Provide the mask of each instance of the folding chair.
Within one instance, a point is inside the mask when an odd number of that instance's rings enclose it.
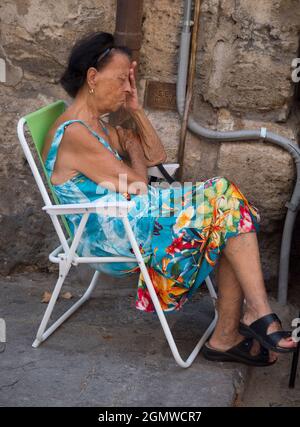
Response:
[[[66,107],[65,101],[58,101],[23,117],[19,120],[17,129],[18,137],[42,197],[45,205],[43,209],[49,214],[58,237],[60,244],[48,257],[51,262],[59,264],[59,276],[32,346],[36,348],[44,341],[89,298],[98,281],[99,271],[95,270],[93,277],[83,296],[75,303],[57,320],[46,330],[47,325],[64,282],[72,266],[77,266],[84,263],[89,264],[113,262],[137,262],[142,273],[159,319],[172,353],[176,361],[181,367],[186,368],[190,366],[214,328],[217,320],[217,314],[216,309],[214,318],[185,362],[179,353],[164,313],[161,307],[143,258],[140,251],[127,215],[130,208],[134,202],[130,201],[102,203],[101,200],[91,203],[61,205],[58,201],[43,163],[41,155],[45,138],[54,121],[62,114]],[[94,213],[109,216],[121,217],[135,257],[114,256],[104,257],[82,257],[77,255],[76,251],[82,234],[90,214]],[[26,123],[29,131],[43,171],[55,204],[52,203],[26,139],[24,129]],[[83,214],[77,231],[73,237],[65,218],[65,214]],[[217,297],[211,279],[207,276],[206,282],[210,295],[215,303]],[[148,169],[148,176],[163,178],[161,173],[156,167],[152,167]],[[179,164],[165,164],[165,168],[172,177]],[[58,217],[61,217],[65,229],[65,233],[60,222]]]

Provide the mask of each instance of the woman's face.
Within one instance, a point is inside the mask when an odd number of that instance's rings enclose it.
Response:
[[[112,112],[116,111],[125,104],[126,96],[131,93],[131,87],[129,79],[129,73],[131,66],[130,60],[126,54],[117,52],[112,54],[110,61],[103,69],[94,74],[92,82],[92,86],[95,92],[91,95],[96,107],[99,111]]]

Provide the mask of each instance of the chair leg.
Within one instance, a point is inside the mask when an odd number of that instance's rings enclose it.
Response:
[[[294,388],[295,386],[295,382],[297,371],[299,357],[300,341],[297,346],[297,348],[293,355],[289,381],[289,388]]]
[[[300,339],[297,344],[297,346],[296,350],[293,355],[291,368],[289,382],[289,388],[293,388],[295,387],[295,383],[297,372],[298,363],[299,359],[300,349]],[[300,318],[300,312],[299,314],[299,320]]]
[[[67,275],[60,275],[55,286],[54,290],[48,305],[41,323],[39,328],[37,334],[36,338],[32,345],[35,349],[52,334],[55,330],[77,310],[83,303],[89,299],[91,294],[97,283],[99,275],[99,271],[96,271],[94,274],[90,284],[82,297],[74,304],[57,320],[45,331],[47,325],[53,310],[59,294],[65,279]]]
[[[192,363],[201,349],[203,345],[215,327],[217,320],[217,315],[216,308],[214,318],[185,362],[180,355],[169,326],[164,313],[162,309],[155,290],[137,243],[129,221],[127,217],[123,217],[123,223],[141,271],[154,306],[164,332],[174,358],[178,365],[184,368],[188,368]],[[210,278],[207,278],[206,282],[209,290],[210,295],[214,300],[216,297]]]
[[[215,314],[213,319],[188,357],[185,362],[181,357],[167,321],[163,311],[158,300],[157,296],[151,295],[150,289],[148,288],[154,305],[160,321],[167,340],[174,358],[178,365],[184,368],[190,367],[193,362],[203,346],[213,331],[217,322],[218,316],[217,312],[215,307]],[[210,278],[206,278],[206,283],[211,297],[215,302],[216,295]],[[145,278],[146,283],[147,285],[147,281]],[[153,289],[154,293],[156,291]],[[151,280],[149,276],[150,282]]]

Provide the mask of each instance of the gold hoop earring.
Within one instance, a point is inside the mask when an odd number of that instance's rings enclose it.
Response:
[[[92,94],[94,93],[94,89],[92,87],[90,90],[89,88],[89,93]]]

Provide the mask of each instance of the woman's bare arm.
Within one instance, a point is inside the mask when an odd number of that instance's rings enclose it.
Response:
[[[134,139],[128,139],[125,143],[125,148],[129,158],[129,163],[131,168],[146,180],[148,180],[147,168],[145,159],[143,151],[141,146],[139,142]]]
[[[151,123],[146,115],[144,110],[141,108],[130,112],[131,116],[136,124],[138,134],[140,138],[145,157],[147,162],[147,166],[153,166],[156,164],[165,162],[167,158],[167,154],[161,141]]]
[[[113,127],[108,124],[109,134],[112,144],[121,156],[128,159],[128,154],[124,147],[125,141],[133,139],[137,141],[142,147],[147,168],[166,161],[167,157],[164,147],[144,112],[140,114],[135,112],[131,115],[135,115],[138,133],[135,132],[131,129],[122,128],[121,126]]]

